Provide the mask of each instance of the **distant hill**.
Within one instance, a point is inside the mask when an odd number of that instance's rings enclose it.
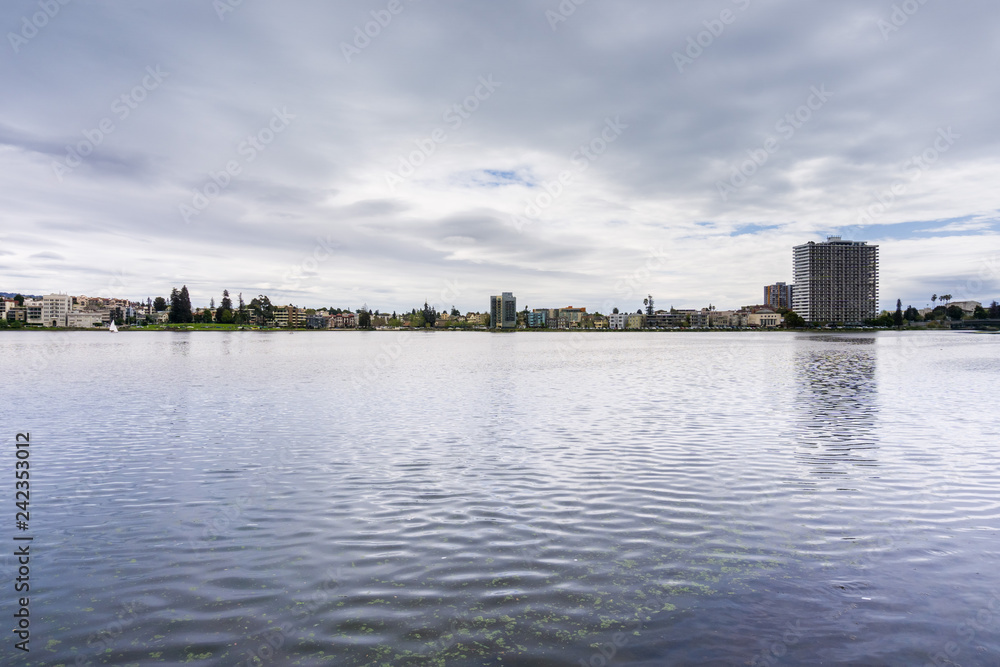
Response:
[[[11,298],[15,297],[18,293],[0,292],[0,297],[7,298]],[[26,299],[33,299],[42,298],[41,295],[35,295],[21,294]]]

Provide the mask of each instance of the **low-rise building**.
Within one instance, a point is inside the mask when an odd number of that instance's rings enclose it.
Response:
[[[747,322],[748,326],[760,328],[771,328],[779,326],[783,323],[783,319],[781,315],[768,308],[757,308],[748,315]]]
[[[307,316],[305,323],[306,328],[311,329],[325,329],[330,328],[329,322],[331,318],[330,315],[317,313]]]
[[[536,309],[526,314],[526,328],[546,328],[548,320],[548,313],[546,309]]]
[[[631,313],[627,315],[625,327],[627,329],[643,329],[646,325],[646,315],[643,313]]]
[[[102,313],[92,312],[75,311],[67,313],[64,317],[64,326],[71,328],[91,328],[103,325]]]
[[[628,313],[613,313],[608,316],[608,328],[612,330],[623,330],[626,328]]]
[[[356,328],[356,318],[354,313],[350,312],[343,312],[345,313],[335,314],[329,319],[329,328],[341,329]]]
[[[24,307],[26,311],[26,322],[29,324],[43,325],[43,302],[40,300],[24,300]]]
[[[946,304],[948,306],[957,306],[962,310],[965,315],[969,316],[973,315],[977,307],[982,307],[981,303],[977,301],[968,300],[966,301],[953,301]]]

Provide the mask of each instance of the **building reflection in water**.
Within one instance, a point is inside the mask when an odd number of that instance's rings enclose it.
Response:
[[[795,356],[795,375],[798,386],[793,429],[797,461],[807,466],[810,474],[824,476],[871,477],[875,472],[869,468],[877,466],[878,433],[876,428],[878,404],[876,372],[876,339],[872,337],[834,336],[810,336]]]

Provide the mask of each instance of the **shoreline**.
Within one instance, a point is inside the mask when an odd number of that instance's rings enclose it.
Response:
[[[123,327],[117,333],[187,333],[200,332],[231,333],[389,333],[408,332],[445,333],[456,332],[498,334],[525,333],[538,334],[561,334],[584,333],[588,334],[681,333],[821,333],[825,334],[848,333],[874,333],[895,331],[906,332],[950,332],[973,331],[992,333],[1000,333],[1000,328],[992,325],[980,326],[948,327],[862,328],[848,327],[826,328],[743,328],[735,329],[721,328],[627,329],[623,330],[583,328],[565,329],[530,329],[500,330],[461,328],[413,328],[343,329],[232,328],[210,327],[133,328]],[[31,327],[12,329],[0,329],[0,332],[73,332],[108,333],[108,328]]]

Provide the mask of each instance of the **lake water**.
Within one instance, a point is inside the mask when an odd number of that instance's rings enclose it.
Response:
[[[3,664],[525,665],[1000,664],[1000,336],[936,332],[823,335],[784,333],[173,333],[7,332],[0,335],[6,497],[14,498],[14,436],[31,433],[31,653],[13,650],[13,548],[3,548]],[[9,500],[7,529],[0,538],[13,545],[15,508]]]

